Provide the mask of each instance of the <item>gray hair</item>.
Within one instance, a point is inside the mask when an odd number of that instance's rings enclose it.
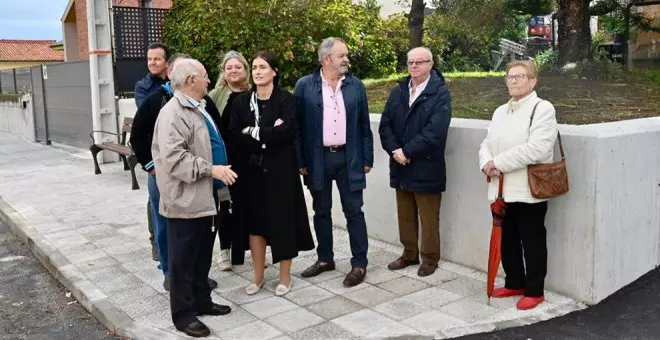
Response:
[[[219,74],[218,79],[215,85],[215,89],[216,88],[227,86],[227,84],[224,73],[224,69],[227,62],[232,59],[236,59],[243,64],[244,68],[246,72],[246,77],[245,84],[243,84],[245,90],[249,89],[248,88],[248,82],[250,78],[250,70],[248,62],[242,54],[233,50],[231,50],[225,54],[221,62],[218,67],[219,69]]]
[[[182,53],[176,53],[169,57],[167,61],[167,68],[171,73],[174,63],[178,60],[183,58],[187,59],[191,59],[192,58],[190,55]]]
[[[171,72],[171,85],[175,88],[181,88],[185,87],[186,80],[191,76],[198,75],[199,66],[202,64],[198,60],[194,59],[184,59],[179,62],[175,64],[173,69]]]
[[[433,61],[433,57],[432,53],[430,49],[425,47],[418,47],[411,49],[407,54],[407,59],[411,58],[410,57],[410,53],[411,53],[416,50],[421,50],[425,52],[429,60]]]
[[[331,51],[334,46],[335,42],[340,42],[346,45],[346,43],[343,39],[335,37],[328,37],[322,41],[318,49],[318,53],[319,61],[321,64],[323,61],[323,57],[331,55]]]

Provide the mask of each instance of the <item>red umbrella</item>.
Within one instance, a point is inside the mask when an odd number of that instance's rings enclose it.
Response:
[[[491,210],[493,218],[493,226],[491,234],[489,253],[487,277],[487,299],[489,305],[494,287],[494,283],[501,260],[501,248],[502,226],[503,219],[507,208],[503,198],[503,175],[499,175],[499,182],[498,195],[496,199],[491,205]],[[488,177],[486,181],[490,182],[490,177]]]

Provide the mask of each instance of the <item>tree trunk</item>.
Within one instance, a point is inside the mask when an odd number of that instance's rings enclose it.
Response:
[[[408,16],[409,39],[410,47],[411,49],[417,47],[422,46],[423,32],[425,5],[424,0],[412,0],[411,10]]]
[[[589,23],[590,19],[589,8],[589,0],[558,0],[558,5],[559,9],[557,13],[559,50],[560,60],[563,65],[567,63],[580,61],[591,57],[591,35]]]

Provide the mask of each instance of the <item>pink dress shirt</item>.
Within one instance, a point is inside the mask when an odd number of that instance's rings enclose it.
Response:
[[[323,117],[323,142],[324,146],[340,146],[346,144],[346,111],[344,103],[343,94],[341,90],[341,85],[345,77],[342,77],[334,90],[326,80],[321,73],[322,85]]]

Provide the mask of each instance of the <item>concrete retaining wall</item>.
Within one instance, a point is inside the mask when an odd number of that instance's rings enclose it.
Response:
[[[570,180],[570,193],[550,202],[546,221],[549,258],[546,285],[550,289],[588,303],[596,303],[660,264],[660,117],[611,123],[581,126],[561,126]],[[446,151],[448,181],[441,208],[441,251],[443,259],[485,271],[492,220],[486,195],[485,179],[478,169],[478,147],[486,133],[488,121],[462,119],[452,119]],[[364,200],[369,236],[391,243],[399,244],[394,190],[389,187],[388,157],[382,149],[377,135],[379,116],[373,115],[372,123],[375,141],[375,167],[368,176]],[[336,187],[334,191],[333,221],[336,226],[345,227]]]
[[[25,94],[17,101],[0,101],[0,131],[5,131],[22,136],[31,141],[36,141],[35,135],[34,116],[32,98],[30,94]]]

